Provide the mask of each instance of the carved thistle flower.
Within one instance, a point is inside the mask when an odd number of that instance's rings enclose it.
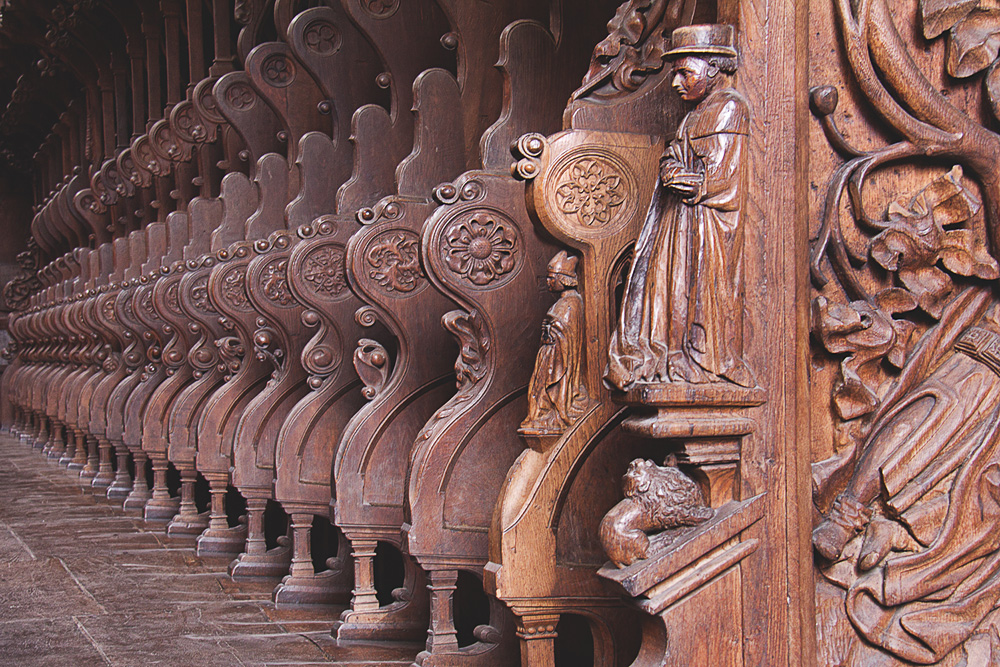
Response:
[[[450,225],[444,234],[445,250],[445,262],[449,269],[479,286],[487,285],[513,270],[515,263],[514,256],[517,252],[516,235],[512,228],[489,213],[478,213],[466,219],[460,219]]]
[[[570,168],[564,181],[556,188],[557,205],[562,212],[568,214],[577,214],[584,224],[590,226],[607,224],[614,213],[613,209],[621,205],[626,200],[622,191],[622,178],[605,163],[590,158],[578,162]]]

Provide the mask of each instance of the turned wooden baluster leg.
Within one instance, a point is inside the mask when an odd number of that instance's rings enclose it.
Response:
[[[76,452],[76,440],[75,435],[68,425],[64,425],[63,428],[65,443],[62,454],[57,463],[62,467],[67,467],[74,457]]]
[[[556,630],[559,619],[559,614],[533,614],[521,617],[518,622],[517,635],[520,639],[522,667],[554,667],[554,642],[557,636]]]
[[[359,540],[352,541],[352,551],[354,559],[354,571],[355,575],[352,602],[352,610],[357,611],[376,611],[380,605],[377,598],[374,577],[374,560],[376,552],[377,540]]]
[[[32,425],[29,434],[29,440],[34,448],[40,449],[44,447],[45,441],[42,437],[47,438],[47,432],[43,434],[43,428],[48,429],[43,423],[43,417],[39,412],[32,410]]]
[[[262,499],[247,499],[248,526],[248,533],[246,541],[246,553],[251,556],[264,555],[267,550],[264,528],[264,512],[266,508],[266,500]]]
[[[211,479],[209,482],[211,500],[209,522],[208,530],[217,531],[229,530],[228,518],[226,507],[227,481],[223,479]]]
[[[293,536],[293,552],[290,570],[290,574],[294,577],[312,577],[315,573],[311,553],[311,542],[310,538],[312,525],[312,514],[293,513],[291,517]]]
[[[105,438],[98,438],[99,448],[99,466],[98,471],[92,481],[91,486],[96,489],[105,489],[109,487],[114,480],[114,472],[112,464],[111,452],[112,446],[111,442]]]
[[[78,473],[83,470],[87,462],[87,456],[86,435],[81,429],[74,429],[74,439],[75,443],[74,452],[72,459],[67,466],[68,470]]]
[[[107,493],[107,497],[112,500],[124,500],[128,496],[132,489],[132,479],[128,468],[128,464],[130,453],[128,448],[123,443],[115,442],[114,444],[117,461],[117,468],[113,482],[108,488]]]
[[[90,484],[98,472],[99,466],[98,439],[92,435],[86,435],[87,451],[86,462],[80,473],[80,479],[82,484]]]
[[[428,588],[430,592],[430,624],[426,646],[427,651],[431,653],[450,653],[458,651],[457,633],[454,623],[453,598],[457,587],[458,570],[431,570],[428,576]]]
[[[39,413],[38,416],[39,427],[35,439],[35,447],[41,449],[43,453],[47,453],[47,450],[50,445],[49,420],[46,415]]]
[[[123,503],[123,508],[127,510],[137,510],[141,511],[152,496],[151,492],[148,486],[146,475],[146,465],[149,458],[145,452],[140,450],[135,453],[133,458],[135,469],[135,473],[132,485],[132,489],[128,496]]]
[[[49,437],[48,442],[44,450],[48,462],[57,462],[65,445],[61,424],[58,420],[49,417]]]
[[[185,469],[180,471],[181,478],[180,503],[178,517],[180,519],[190,519],[195,518],[199,515],[195,499],[195,486],[197,479],[197,471]]]
[[[152,456],[153,486],[150,500],[146,504],[144,510],[144,518],[148,521],[158,521],[167,522],[173,519],[177,512],[179,501],[170,495],[166,480],[169,464],[164,456]]]

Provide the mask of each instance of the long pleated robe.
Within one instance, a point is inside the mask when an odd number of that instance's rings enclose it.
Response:
[[[749,107],[741,95],[731,88],[711,92],[681,123],[676,138],[668,147],[661,162],[661,180],[636,245],[635,256],[625,290],[621,316],[610,346],[607,380],[623,391],[636,382],[731,382],[741,386],[753,386],[754,380],[743,360],[743,252],[746,175],[746,139],[749,123]],[[697,193],[684,198],[661,184],[679,171],[702,174],[704,178]]]

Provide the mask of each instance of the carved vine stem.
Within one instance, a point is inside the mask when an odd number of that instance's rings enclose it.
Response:
[[[996,169],[996,159],[1000,152],[1000,136],[981,125],[950,103],[927,79],[913,60],[900,35],[885,0],[862,0],[856,17],[851,8],[850,0],[835,0],[849,61],[862,91],[883,117],[924,155],[956,159],[969,166],[979,179],[988,217],[992,245],[995,250],[1000,248],[1000,177]],[[883,84],[875,70],[876,65],[888,84],[913,113],[908,113]]]

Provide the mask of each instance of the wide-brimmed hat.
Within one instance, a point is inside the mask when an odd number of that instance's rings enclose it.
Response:
[[[680,27],[673,31],[671,49],[666,52],[665,57],[673,59],[685,56],[698,56],[713,55],[737,58],[737,52],[735,44],[735,33],[733,26],[725,24],[704,24]]]

